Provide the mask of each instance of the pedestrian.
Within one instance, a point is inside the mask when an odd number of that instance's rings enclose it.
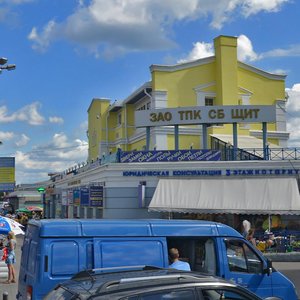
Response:
[[[7,257],[5,261],[6,265],[7,263],[8,271],[8,280],[4,282],[6,283],[16,283],[16,276],[15,272],[14,265],[16,262],[16,256],[15,252],[16,244],[16,239],[14,233],[11,231],[10,231],[7,236],[7,240],[8,240],[6,245],[7,251]]]
[[[249,229],[248,233],[246,237],[247,240],[254,246],[256,246],[256,241],[254,237],[254,229]]]
[[[249,230],[251,227],[251,223],[247,220],[243,220],[242,225],[242,234],[245,239],[247,235]]]
[[[26,231],[28,222],[28,218],[27,214],[24,213],[22,216],[20,221],[21,225],[25,226],[24,227],[24,231]]]
[[[169,251],[169,255],[171,264],[169,265],[169,269],[170,268],[187,271],[191,271],[191,270],[190,266],[188,262],[186,262],[179,260],[179,252],[177,248],[171,248]]]

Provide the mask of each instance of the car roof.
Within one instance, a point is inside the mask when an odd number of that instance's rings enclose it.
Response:
[[[163,269],[155,267],[143,266],[145,267],[127,267],[119,268],[96,269],[87,271],[83,271],[75,275],[72,279],[67,281],[60,285],[75,294],[80,294],[81,297],[86,298],[92,295],[106,295],[110,293],[122,292],[130,289],[136,291],[158,286],[165,287],[174,285],[178,286],[184,284],[191,284],[199,286],[203,285],[210,286],[235,287],[236,285],[220,278],[196,272],[183,271],[172,269]]]

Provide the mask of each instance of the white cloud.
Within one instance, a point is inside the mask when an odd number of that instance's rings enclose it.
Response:
[[[264,58],[273,57],[299,57],[300,55],[300,44],[295,44],[297,45],[292,45],[285,49],[283,48],[279,48],[268,51],[260,54],[260,59]]]
[[[17,183],[23,183],[36,182],[49,179],[47,175],[50,172],[61,172],[72,166],[74,166],[83,161],[86,161],[88,152],[88,146],[87,142],[79,139],[71,140],[63,133],[60,133],[53,135],[52,140],[49,144],[36,146],[30,152],[26,153],[19,151],[15,152],[16,163],[18,166],[18,171],[16,174],[16,179]]]
[[[252,43],[248,37],[244,35],[240,35],[237,39],[237,47],[238,59],[242,61],[253,61],[258,59],[259,55],[254,52],[253,48]],[[213,43],[198,42],[194,44],[192,49],[190,53],[184,58],[180,59],[178,62],[180,63],[198,59],[203,58],[214,55],[214,48]]]
[[[274,69],[276,70],[272,70],[268,71],[269,73],[281,75],[285,75],[289,73],[289,71],[288,70],[280,69]]]
[[[17,145],[15,146],[21,147],[27,145],[30,140],[30,138],[24,134],[22,134],[19,140],[15,143]]]
[[[288,101],[286,107],[288,111],[292,113],[295,112],[300,112],[300,83],[298,84],[294,84],[292,88],[287,88],[286,91],[288,94]]]
[[[60,39],[66,39],[87,48],[96,56],[112,56],[128,52],[137,51],[167,49],[176,46],[172,38],[172,26],[176,23],[189,21],[204,18],[210,18],[212,28],[221,29],[226,22],[230,22],[237,16],[249,17],[260,12],[277,12],[288,0],[216,0],[209,1],[205,0],[151,0],[93,0],[87,2],[79,1],[76,10],[63,21],[59,23],[51,19],[42,30],[34,27],[28,37],[33,43],[34,49],[45,51],[53,41]]]
[[[286,107],[287,113],[287,131],[290,132],[289,146],[296,147],[300,147],[300,83],[293,85],[293,87],[291,88],[287,88],[286,91],[287,92],[289,97],[288,100]]]
[[[285,49],[275,49],[261,53],[255,53],[251,40],[247,36],[242,34],[242,35],[238,36],[237,42],[238,44],[237,50],[238,56],[238,60],[246,62],[251,62],[267,58],[278,57],[300,57],[300,44],[296,45],[292,45]],[[192,50],[186,57],[179,60],[178,62],[184,62],[193,60],[214,55],[213,43],[197,42],[193,46]],[[275,70],[274,73],[279,74],[285,74],[288,72],[284,70]]]
[[[38,112],[38,110],[41,106],[39,102],[35,102],[33,103],[25,106],[19,110],[11,114],[8,114],[8,111],[6,106],[1,106],[0,109],[0,123],[8,123],[17,121],[21,121],[26,122],[31,125],[41,125],[43,124],[45,120],[43,116]]]
[[[290,0],[249,0],[245,1],[242,1],[243,13],[246,17],[256,14],[260,12],[278,12],[285,3],[290,2]]]
[[[16,135],[12,132],[6,132],[0,131],[0,140],[2,143],[6,141],[4,140],[9,140],[14,138],[15,136]]]
[[[64,119],[60,117],[54,117],[56,116],[52,117],[49,117],[49,122],[52,123],[63,124],[64,123]]]
[[[57,35],[58,35],[59,31],[58,29],[57,31],[57,25],[54,20],[50,20],[44,27],[41,33],[38,33],[37,28],[33,27],[28,37],[29,40],[34,41],[33,48],[34,49],[43,52],[49,47],[50,41],[54,40]]]
[[[238,53],[238,59],[242,61],[253,61],[258,59],[258,55],[254,52],[253,48],[252,43],[248,37],[244,35],[240,35],[238,38],[238,49],[237,47]]]
[[[268,51],[260,53],[255,52],[251,41],[246,35],[242,34],[238,38],[237,42],[238,42],[237,52],[238,54],[238,60],[246,62],[251,62],[267,58],[278,57],[300,57],[300,44],[296,45],[292,45],[284,49],[275,49]],[[213,43],[198,42],[193,45],[192,51],[185,57],[179,60],[178,62],[184,62],[193,60],[209,56],[214,55]],[[286,74],[288,71],[281,70],[273,71],[277,74]]]
[[[184,58],[178,61],[180,63],[191,61],[207,57],[212,56],[214,55],[214,51],[212,43],[198,42],[196,43],[195,43],[193,48],[186,58]]]

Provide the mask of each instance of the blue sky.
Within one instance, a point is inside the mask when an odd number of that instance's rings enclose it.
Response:
[[[289,122],[288,129],[291,133],[290,147],[300,146],[300,63],[300,38],[299,34],[300,22],[300,1],[294,0],[107,0],[43,0],[0,0],[0,57],[7,57],[10,64],[16,64],[17,68],[13,71],[3,70],[0,76],[0,140],[4,143],[0,146],[1,156],[16,156],[16,184],[46,180],[48,172],[61,171],[87,159],[87,110],[92,98],[103,97],[113,100],[122,100],[150,78],[149,65],[154,64],[171,64],[213,55],[213,39],[220,35],[238,36],[238,54],[241,61],[270,72],[287,74],[286,87],[289,98],[287,106]]]

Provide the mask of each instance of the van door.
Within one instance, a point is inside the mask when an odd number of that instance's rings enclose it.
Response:
[[[166,238],[162,237],[148,238],[130,237],[128,238],[94,238],[94,267],[97,268],[144,265],[160,267],[168,267],[168,255],[166,249],[167,249]]]
[[[224,255],[224,273],[226,279],[232,281],[236,282],[237,284],[241,285],[257,294],[263,298],[272,296],[272,276],[270,275],[264,274],[263,270],[265,266],[264,267],[264,262],[251,245],[243,240],[226,238],[221,245],[223,247],[222,251]]]

